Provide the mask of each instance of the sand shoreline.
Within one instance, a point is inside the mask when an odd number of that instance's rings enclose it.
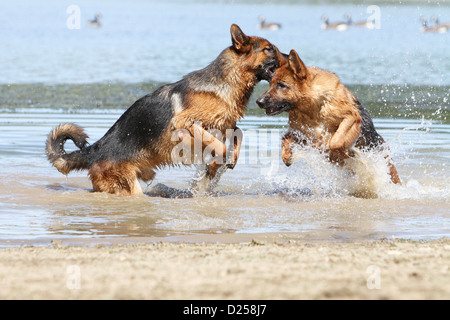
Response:
[[[132,239],[126,242],[112,239],[108,244],[95,243],[88,240],[73,243],[57,240],[50,245],[26,246],[0,249],[0,299],[195,299],[246,299],[450,299],[450,238],[432,241],[388,240],[326,242],[289,239],[286,235],[263,235],[221,236],[222,242],[208,234],[204,239],[184,237],[183,242],[174,238],[169,241],[151,241],[147,239]]]
[[[104,245],[116,245],[165,243],[212,243],[235,244],[246,244],[255,243],[267,244],[274,243],[278,244],[301,243],[334,243],[359,242],[370,242],[380,240],[388,240],[386,237],[351,233],[346,234],[342,232],[337,235],[324,231],[317,231],[313,233],[307,232],[303,233],[299,232],[279,232],[257,233],[204,233],[182,234],[174,234],[162,237],[154,236],[145,237],[139,236],[135,237],[131,236],[105,237],[88,237],[54,238],[50,237],[46,238],[26,239],[6,239],[0,240],[0,250],[8,248],[23,247],[42,247],[63,246],[86,247],[92,247]],[[431,239],[426,241],[433,241]]]

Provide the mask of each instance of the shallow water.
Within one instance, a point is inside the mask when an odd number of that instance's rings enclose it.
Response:
[[[187,190],[195,173],[195,168],[169,168],[159,171],[152,185],[142,185],[146,195],[139,197],[123,197],[91,192],[91,185],[85,173],[71,173],[66,178],[49,165],[42,150],[49,129],[62,122],[75,122],[84,127],[93,141],[101,137],[120,115],[116,110],[106,113],[23,113],[2,114],[1,122],[0,158],[2,165],[0,169],[0,240],[22,239],[27,240],[86,237],[90,238],[139,236],[156,237],[203,233],[260,233],[283,232],[299,233],[308,239],[372,239],[390,236],[417,239],[433,239],[450,235],[449,185],[450,125],[427,121],[375,119],[375,125],[390,145],[403,185],[397,186],[390,183],[382,168],[376,191],[378,197],[372,200],[351,195],[351,183],[355,178],[344,176],[341,170],[323,161],[313,152],[305,153],[303,159],[287,169],[279,159],[279,139],[285,128],[287,118],[249,117],[239,123],[244,132],[244,143],[239,163],[235,169],[224,174],[213,195],[188,198],[172,198],[178,194],[162,186]],[[379,164],[375,164],[375,172],[380,172]]]
[[[450,20],[449,4],[415,2],[407,4],[377,2],[381,11],[381,28],[376,30],[352,28],[344,32],[320,30],[320,16],[327,13],[332,21],[341,20],[345,13],[351,13],[355,21],[368,18],[365,5],[350,1],[339,4],[324,1],[292,2],[226,1],[214,4],[194,1],[172,3],[151,1],[76,1],[81,11],[81,28],[73,30],[66,28],[68,1],[3,1],[0,20],[0,246],[9,246],[22,241],[33,244],[50,239],[91,239],[145,237],[164,238],[183,235],[284,233],[308,240],[374,239],[388,237],[426,240],[450,236],[450,116],[450,43],[449,34],[426,34],[420,32],[420,16],[438,16],[442,23]],[[280,137],[286,129],[286,117],[265,117],[253,102],[267,87],[266,82],[257,86],[249,104],[247,115],[239,125],[244,132],[244,145],[237,167],[224,174],[213,195],[184,198],[195,174],[195,168],[165,168],[159,172],[151,185],[142,185],[146,195],[138,197],[119,197],[91,192],[91,184],[85,172],[72,173],[66,178],[49,165],[44,153],[45,139],[51,128],[63,122],[74,122],[86,128],[92,142],[100,138],[128,106],[141,96],[152,91],[163,83],[175,81],[188,72],[204,67],[230,43],[229,28],[231,23],[238,23],[247,34],[264,36],[285,52],[295,48],[307,65],[314,65],[336,72],[374,117],[377,130],[388,142],[403,185],[392,185],[388,180],[385,167],[379,155],[367,155],[360,162],[365,183],[326,162],[312,150],[305,150],[298,154],[299,161],[287,169],[280,160]],[[256,25],[261,14],[284,25],[279,31],[258,30]],[[88,28],[85,22],[98,12],[102,13],[103,26],[99,29]],[[371,198],[358,196],[369,189]]]

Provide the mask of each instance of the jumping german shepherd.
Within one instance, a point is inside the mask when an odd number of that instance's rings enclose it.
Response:
[[[287,166],[292,165],[292,143],[299,145],[309,144],[325,152],[328,156],[330,161],[342,165],[345,159],[354,156],[355,148],[362,150],[373,150],[386,142],[376,131],[370,116],[357,99],[340,81],[337,75],[328,71],[313,67],[306,67],[294,49],[288,56],[277,51],[280,65],[270,83],[270,87],[262,96],[257,99],[257,104],[266,111],[266,115],[275,115],[287,110],[289,114],[289,124],[290,130],[282,137],[282,159]],[[400,184],[401,182],[396,169],[390,157],[387,161],[391,181],[396,184]]]
[[[198,139],[202,148],[211,148],[216,155],[225,156],[227,151],[222,139],[216,137],[209,133],[208,129],[219,130],[224,136],[227,129],[238,129],[235,123],[243,116],[249,98],[255,85],[261,80],[270,80],[278,64],[277,48],[265,39],[245,35],[239,27],[233,24],[231,30],[232,45],[221,52],[219,56],[207,67],[184,76],[180,81],[162,86],[154,92],[139,99],[131,106],[125,112],[101,139],[91,145],[87,145],[87,136],[82,128],[74,124],[61,124],[49,134],[46,144],[46,154],[51,163],[63,174],[67,174],[72,170],[88,169],[94,191],[105,192],[120,195],[141,194],[142,190],[138,180],[148,181],[154,178],[155,170],[166,165],[175,165],[171,152],[180,139],[186,145],[193,146]],[[234,140],[233,161],[225,165],[233,168],[237,160],[242,139],[237,135]],[[208,164],[207,177],[212,180],[221,165],[220,161],[215,160]],[[64,150],[64,144],[67,139],[71,139],[80,150],[68,153]]]

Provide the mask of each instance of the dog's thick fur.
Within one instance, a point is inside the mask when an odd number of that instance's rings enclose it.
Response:
[[[126,195],[143,193],[138,180],[148,181],[154,178],[156,169],[166,165],[174,165],[171,152],[180,140],[172,138],[174,130],[184,129],[179,138],[189,145],[193,145],[195,132],[200,133],[202,148],[211,147],[222,156],[227,151],[222,139],[215,138],[205,130],[210,129],[219,130],[224,136],[226,129],[236,129],[236,121],[243,117],[246,105],[254,87],[260,79],[270,80],[278,64],[277,49],[264,38],[246,36],[237,25],[231,25],[232,45],[224,50],[213,62],[204,69],[192,72],[176,83],[164,85],[152,93],[137,100],[118,120],[101,139],[91,145],[87,145],[87,136],[82,128],[73,124],[61,124],[49,134],[46,145],[46,152],[49,160],[62,174],[67,174],[72,170],[88,169],[94,191],[106,192],[119,195]],[[69,153],[64,151],[64,142],[70,138],[80,150]],[[213,161],[208,168],[208,177],[213,178],[221,164]],[[234,139],[234,161],[231,165],[232,168],[237,160],[241,140]]]
[[[286,111],[289,113],[289,124],[290,130],[282,137],[282,158],[285,164],[289,166],[292,162],[292,142],[299,145],[308,144],[325,152],[331,161],[340,164],[347,158],[353,156],[354,148],[365,150],[372,150],[382,145],[385,141],[376,131],[369,113],[361,105],[357,99],[340,81],[337,75],[328,71],[313,67],[306,67],[295,51],[291,50],[289,56],[278,52],[280,65],[272,79],[269,88],[262,96],[257,99],[257,104],[266,110],[266,114],[273,115]],[[387,161],[392,183],[400,184],[400,179],[396,169],[390,157]]]

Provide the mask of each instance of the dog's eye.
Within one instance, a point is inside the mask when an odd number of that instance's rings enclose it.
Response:
[[[277,89],[281,89],[288,88],[288,87],[285,83],[281,82],[278,82],[277,85]]]
[[[267,52],[272,53],[274,52],[274,48],[271,46],[267,47],[266,46],[263,50]]]

